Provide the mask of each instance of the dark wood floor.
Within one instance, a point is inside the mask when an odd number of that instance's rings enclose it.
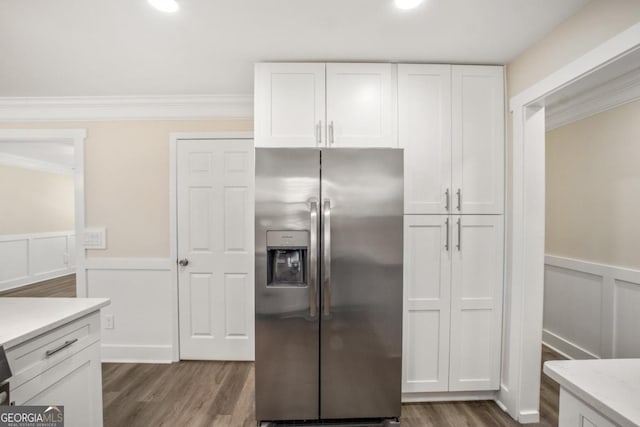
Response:
[[[254,401],[254,367],[252,362],[220,362],[183,361],[173,364],[103,364],[104,418],[106,427],[135,426],[255,426]],[[479,427],[520,426],[492,401],[469,402],[412,403],[402,405],[402,427]],[[543,374],[541,389],[541,422],[530,426],[557,426],[558,408],[558,385]],[[543,361],[561,359],[559,355],[543,346]]]
[[[252,362],[220,362],[183,361],[173,364],[103,364],[104,427],[195,426],[221,426],[228,427],[255,426],[254,401],[254,368]],[[470,402],[406,403],[402,407],[402,427],[492,427],[520,425],[505,413],[492,401]],[[76,297],[74,274],[0,294],[0,296],[23,297]],[[552,427],[558,424],[558,399],[559,387],[555,382],[543,374],[541,384],[540,423],[527,425],[533,427]],[[543,345],[542,350],[542,361],[562,359],[559,355]]]
[[[74,274],[64,276],[44,281],[11,290],[0,292],[0,297],[76,297],[76,275]]]

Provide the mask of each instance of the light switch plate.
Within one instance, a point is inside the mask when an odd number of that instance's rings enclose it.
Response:
[[[86,228],[84,232],[84,236],[83,243],[86,249],[106,249],[106,227],[93,227],[91,228]]]

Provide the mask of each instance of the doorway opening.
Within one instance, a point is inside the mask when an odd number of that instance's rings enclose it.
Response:
[[[575,114],[577,108],[569,106],[572,100],[583,101],[587,116],[599,112],[591,109],[597,107],[602,111],[625,102],[620,99],[639,92],[626,87],[613,88],[640,65],[640,25],[638,23],[509,100],[513,123],[512,171],[508,221],[507,281],[507,298],[505,302],[506,323],[508,327],[506,332],[502,374],[503,379],[498,399],[514,418],[524,423],[537,422],[539,418],[541,344],[543,315],[545,248],[545,134],[548,124]],[[589,98],[589,94],[600,93],[604,101],[599,103]]]
[[[85,220],[83,146],[87,131],[79,129],[36,130],[26,129],[0,130],[0,192],[5,208],[5,214],[0,222],[0,261],[2,265],[0,277],[0,290],[3,296],[45,296],[82,297],[87,296],[84,273],[84,246],[81,238]]]

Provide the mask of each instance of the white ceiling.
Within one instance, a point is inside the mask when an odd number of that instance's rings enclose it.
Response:
[[[253,85],[253,62],[270,60],[313,61],[390,61],[506,64],[589,1],[587,0],[428,0],[415,11],[401,11],[394,8],[391,0],[179,0],[182,9],[175,15],[167,15],[152,9],[145,0],[0,0],[0,96],[174,95],[179,94],[251,94]]]

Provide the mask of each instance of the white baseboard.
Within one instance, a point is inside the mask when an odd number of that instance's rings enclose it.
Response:
[[[496,391],[478,391],[476,392],[434,392],[412,393],[402,393],[402,402],[405,403],[429,402],[452,401],[461,401],[484,400],[496,400]]]
[[[156,345],[152,346],[140,345],[110,345],[102,344],[101,350],[103,363],[173,363],[173,348],[169,345],[164,346]]]
[[[580,360],[587,359],[598,359],[598,356],[563,338],[547,330],[543,330],[543,334],[542,343],[567,359],[576,359]]]
[[[521,424],[538,423],[540,420],[540,415],[539,411],[535,411],[531,410],[532,411],[521,411],[519,414],[518,420]]]

